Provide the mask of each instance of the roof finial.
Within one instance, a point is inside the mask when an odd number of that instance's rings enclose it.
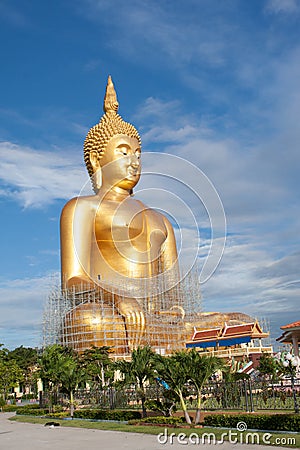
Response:
[[[109,115],[114,115],[117,113],[119,105],[117,98],[116,91],[115,91],[111,76],[109,75],[104,99],[104,103],[103,108],[105,113]]]

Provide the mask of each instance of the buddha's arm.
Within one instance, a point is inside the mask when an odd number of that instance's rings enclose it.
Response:
[[[178,283],[180,280],[180,275],[176,242],[173,228],[169,221],[165,218],[165,224],[168,233],[167,238],[163,246],[161,256],[161,266],[164,272],[164,282],[165,288],[167,292],[165,292],[165,297],[169,298],[170,304],[170,309],[167,311],[161,311],[160,314],[171,314],[172,320],[173,320],[175,316],[179,318],[183,318],[185,313],[182,307],[182,300]]]
[[[65,289],[82,284],[93,284],[88,275],[90,267],[91,235],[91,230],[93,222],[90,211],[89,204],[75,198],[67,203],[63,209],[61,216],[60,226],[61,246],[61,257],[62,285]]]
[[[167,237],[163,245],[160,257],[161,259],[161,263],[162,271],[165,272],[167,271],[177,277],[179,276],[178,259],[176,242],[173,228],[171,224],[168,219],[164,216],[164,223],[166,227],[167,231]]]

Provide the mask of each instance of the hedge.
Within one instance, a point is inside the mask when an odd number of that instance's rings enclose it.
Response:
[[[122,421],[126,421],[134,419],[140,419],[142,414],[138,411],[118,410],[83,409],[78,410],[74,411],[74,418],[78,418],[96,420],[109,420]]]
[[[3,412],[11,412],[16,411],[19,407],[16,405],[5,405],[1,408]]]
[[[31,404],[27,405],[21,406],[16,409],[16,414],[19,415],[24,415],[41,416],[45,415],[49,413],[49,408],[40,408],[38,404],[30,405]],[[57,405],[56,404],[54,412],[59,414],[63,410],[61,406]]]
[[[236,428],[239,422],[245,422],[248,429],[268,430],[277,431],[289,431],[300,432],[300,415],[294,414],[271,414],[267,415],[257,414],[249,414],[245,415],[240,414],[236,415],[222,414],[216,414],[214,415],[209,415],[204,417],[204,425],[207,426],[219,427]]]
[[[37,409],[39,408],[39,404],[31,404],[19,406],[15,404],[11,405],[4,405],[2,409],[4,413],[5,412],[19,411],[26,410]],[[25,414],[24,412],[23,414]]]
[[[16,414],[19,415],[25,415],[38,416],[42,416],[49,413],[49,409],[47,408],[32,408],[20,407],[16,410]]]

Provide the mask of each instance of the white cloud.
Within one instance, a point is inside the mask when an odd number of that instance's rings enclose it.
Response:
[[[122,56],[134,60],[143,60],[143,64],[150,64],[154,60],[164,63],[166,58],[177,68],[183,68],[192,62],[200,65],[204,63],[211,67],[220,67],[225,63],[228,47],[235,46],[235,41],[232,35],[232,28],[228,26],[222,18],[222,13],[231,13],[231,7],[223,4],[221,9],[219,4],[215,5],[211,3],[209,7],[194,0],[189,7],[181,9],[180,15],[175,12],[177,8],[162,2],[138,2],[133,0],[129,4],[120,0],[115,1],[113,5],[109,2],[96,0],[86,0],[78,6],[79,13],[84,15],[94,22],[100,22],[102,26],[106,26],[114,30],[107,43],[108,47]],[[117,11],[112,22],[111,17],[113,11]],[[147,53],[147,60],[142,57]],[[126,32],[130,28],[130,33]]]
[[[62,149],[52,151],[38,151],[31,148],[7,142],[1,142],[0,147],[1,167],[0,165],[1,195],[16,199],[23,207],[35,207],[40,208],[45,207],[49,204],[58,199],[69,199],[78,194],[80,188],[87,180],[84,169],[79,163],[77,156],[63,151]]]
[[[42,325],[44,307],[48,295],[50,291],[57,282],[58,274],[51,275],[39,278],[15,279],[0,281],[0,307],[1,311],[0,322],[0,342],[12,349],[20,345],[33,346],[41,345],[42,341],[42,337],[43,323]]]
[[[268,12],[275,13],[294,13],[298,11],[299,11],[299,0],[268,0],[266,5],[266,9]]]

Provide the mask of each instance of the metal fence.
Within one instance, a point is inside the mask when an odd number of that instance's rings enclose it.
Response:
[[[277,384],[266,381],[255,381],[248,379],[229,383],[224,381],[220,382],[212,382],[205,385],[202,391],[202,409],[207,411],[234,410],[241,411],[284,410],[292,412],[300,403],[300,383],[293,386],[288,379]],[[141,407],[141,392],[133,386],[132,387],[120,390],[110,387],[103,390],[83,389],[77,390],[75,394],[75,400],[78,405],[112,409],[137,409]],[[158,385],[147,386],[145,390],[146,400],[153,400],[162,401],[166,392],[164,388]],[[185,392],[186,400],[189,408],[192,409],[196,407],[196,392],[191,387],[187,386]],[[66,395],[59,394],[59,403],[66,405],[68,401]]]
[[[249,379],[231,383],[225,383],[225,382],[210,384],[205,387],[202,393],[203,408],[209,410],[239,410],[244,411],[275,410],[288,410],[293,411],[300,400],[300,386],[294,386],[288,381],[277,384],[265,381],[253,381]]]

